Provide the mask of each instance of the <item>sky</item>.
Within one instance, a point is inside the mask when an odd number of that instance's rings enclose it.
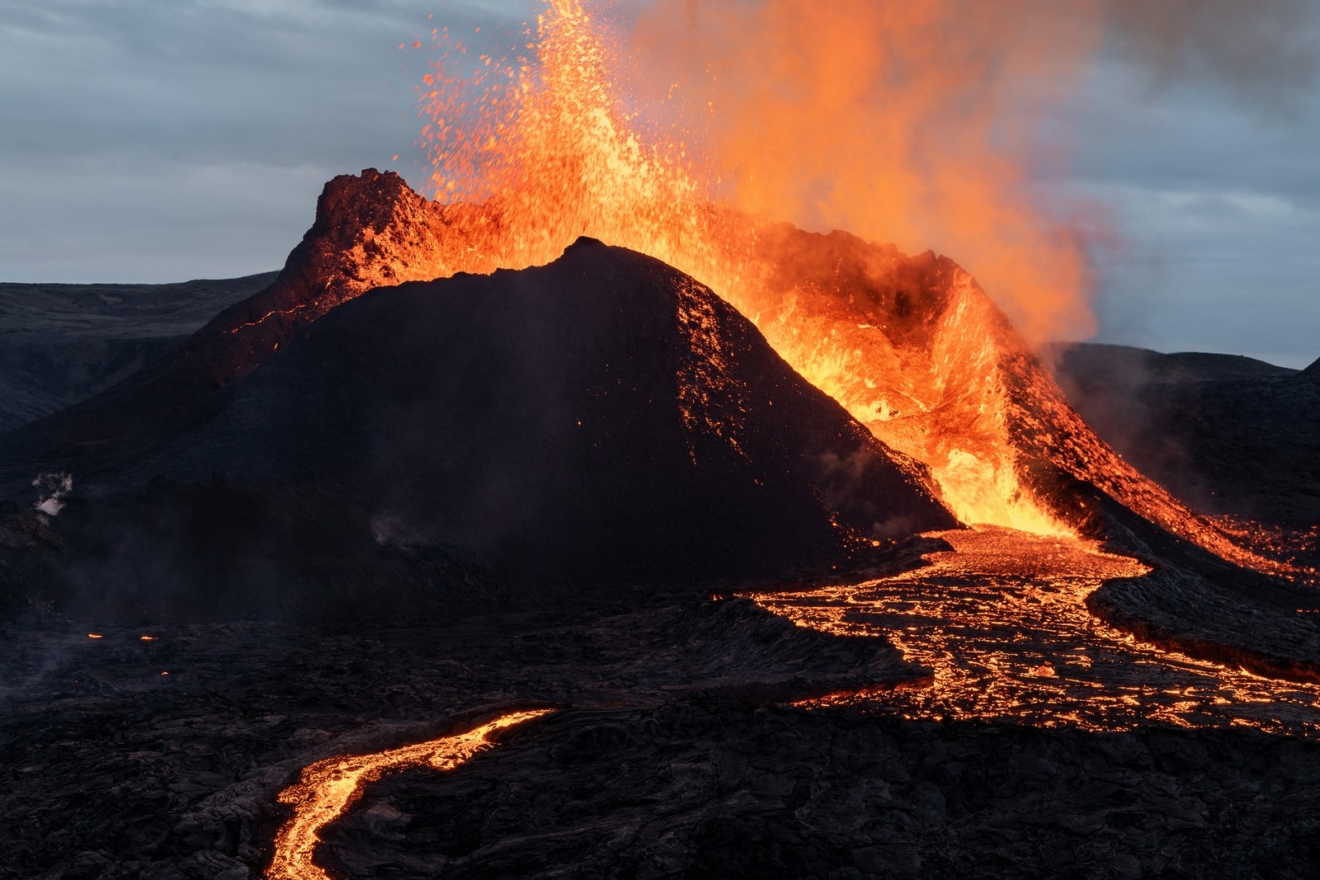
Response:
[[[417,185],[425,181],[413,90],[425,69],[426,52],[398,50],[439,27],[513,31],[536,14],[531,0],[425,2],[413,0],[0,0],[0,281],[162,282],[239,276],[278,268],[313,220],[316,198],[327,179],[367,167],[393,168]],[[1093,247],[1099,340],[1166,351],[1220,351],[1299,368],[1320,357],[1320,88],[1312,81],[1281,96],[1191,77],[1158,84],[1121,52],[1103,53],[1075,92],[1044,120],[1044,129],[1067,143],[1071,159],[1035,181],[1041,200],[1099,205],[1105,231]]]

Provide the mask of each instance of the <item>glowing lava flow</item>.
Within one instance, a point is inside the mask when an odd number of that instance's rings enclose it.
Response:
[[[1320,687],[1275,680],[1144,644],[1093,617],[1083,600],[1106,579],[1139,576],[1147,570],[1135,560],[1103,553],[1091,542],[1038,537],[999,528],[941,534],[957,551],[930,555],[931,566],[876,581],[797,593],[754,594],[757,603],[802,625],[835,633],[887,637],[911,660],[934,669],[933,687],[831,699],[895,712],[907,718],[1009,719],[1037,726],[1070,725],[1092,730],[1124,730],[1153,722],[1189,727],[1250,726],[1269,731],[1320,738]]]
[[[492,746],[491,734],[547,714],[550,710],[530,710],[507,715],[465,733],[369,755],[334,757],[314,763],[303,770],[299,782],[280,793],[279,802],[294,805],[294,814],[277,835],[275,854],[265,876],[271,880],[329,880],[329,876],[312,862],[320,830],[337,818],[360,797],[365,786],[388,773],[423,765],[442,771],[454,769],[479,752]]]

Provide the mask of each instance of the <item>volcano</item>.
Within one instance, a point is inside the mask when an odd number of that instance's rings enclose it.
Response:
[[[1059,487],[1082,481],[1163,528],[1225,556],[1237,552],[1231,543],[1119,457],[1087,427],[994,303],[954,261],[928,253],[912,257],[841,232],[821,236],[786,226],[755,226],[740,216],[723,216],[706,224],[711,234],[738,243],[716,242],[740,268],[717,293],[754,321],[787,364],[838,401],[883,442],[929,466],[947,502],[961,519],[1048,533],[1085,527],[1074,492]],[[88,480],[123,457],[121,440],[153,434],[148,426],[175,424],[164,432],[181,430],[177,417],[189,406],[252,372],[300,329],[369,289],[413,280],[426,281],[460,272],[490,273],[507,257],[511,235],[498,205],[438,205],[413,192],[397,175],[370,170],[333,179],[320,197],[315,222],[271,286],[222,312],[159,364],[139,372],[107,393],[5,437],[1,447],[6,485],[21,492],[37,470],[73,470]]]
[[[1147,615],[1147,585],[1092,608],[1120,625],[1190,647],[1228,641],[1251,653],[1232,620],[1263,602],[1291,628],[1308,597],[1256,571],[1288,573],[1193,512],[1119,456],[1086,425],[1000,310],[957,263],[932,253],[910,256],[838,231],[825,236],[715,212],[701,222],[715,236],[700,253],[723,252],[735,267],[718,294],[654,260],[585,242],[525,278],[495,271],[517,242],[498,205],[438,205],[416,194],[396,175],[369,170],[327,183],[312,227],[271,286],[221,313],[167,357],[93,399],[0,437],[3,483],[10,497],[26,497],[36,473],[73,473],[86,496],[127,491],[156,475],[184,483],[217,477],[266,485],[309,480],[342,496],[356,519],[385,534],[476,553],[517,581],[614,582],[762,575],[824,564],[851,548],[954,522],[941,501],[958,519],[1051,535],[1086,534],[1190,574],[1180,587],[1159,591],[1163,610]],[[1269,668],[1314,659],[1293,640],[1266,652]],[[446,277],[444,293],[406,283]]]
[[[763,575],[839,559],[850,546],[953,525],[919,464],[889,450],[776,356],[752,325],[705,287],[650,258],[583,239],[550,266],[377,289],[337,308],[299,333],[248,377],[205,405],[206,421],[175,436],[149,458],[126,465],[130,480],[157,472],[189,482],[223,467],[227,478],[262,482],[308,480],[339,487],[381,512],[382,527],[474,550],[518,582],[619,582]]]
[[[314,225],[272,285],[221,313],[172,351],[96,397],[0,437],[0,592],[7,712],[0,723],[12,786],[0,796],[0,836],[14,876],[411,876],[558,873],[587,864],[599,875],[968,875],[947,853],[968,852],[989,877],[1011,862],[1041,877],[1140,828],[1142,858],[1202,875],[1250,873],[1266,830],[1282,841],[1281,876],[1305,876],[1314,863],[1320,649],[1314,593],[1249,567],[1258,557],[1130,466],[1088,427],[991,299],[952,259],[719,215],[739,246],[721,288],[646,254],[582,237],[537,267],[500,270],[509,234],[498,204],[436,206],[390,175],[368,172],[328,183]],[[57,496],[33,510],[33,479]]]
[[[251,556],[272,564],[298,554],[299,543],[324,558],[327,543],[308,534],[335,534],[344,548],[363,543],[368,526],[379,544],[454,548],[493,570],[500,582],[526,591],[773,576],[827,566],[914,532],[955,527],[923,465],[889,448],[783,363],[752,324],[698,282],[650,258],[584,238],[547,267],[378,288],[332,308],[320,283],[294,287],[284,273],[272,288],[215,319],[157,372],[144,372],[110,394],[11,436],[19,444],[57,432],[122,434],[85,455],[40,464],[78,472],[89,495],[108,498],[121,512],[111,518],[77,506],[63,517],[79,543],[109,546],[102,558],[80,558],[78,584],[120,581],[125,570],[166,569],[157,590],[132,589],[139,612],[143,593],[159,592],[148,608],[186,616],[190,612],[177,584],[194,583],[198,594],[227,593],[237,614],[254,614],[252,574],[227,563],[229,578],[197,579],[226,556]],[[245,320],[291,290],[320,291],[285,319]],[[212,520],[215,535],[247,522],[229,547],[159,522]],[[121,546],[152,546],[152,554],[125,559]],[[248,532],[282,534],[284,541],[255,541]],[[167,487],[209,482],[212,489],[188,492]],[[149,481],[147,499],[125,500]],[[268,590],[293,589],[266,575]]]

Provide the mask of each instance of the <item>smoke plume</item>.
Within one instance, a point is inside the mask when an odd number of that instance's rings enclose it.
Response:
[[[1277,0],[1248,4],[1226,0],[1074,0],[1064,3],[988,0],[754,0],[733,3],[698,0],[660,0],[643,5],[635,25],[631,55],[638,59],[636,80],[679,105],[676,113],[699,148],[699,165],[741,209],[817,229],[840,228],[914,252],[934,248],[967,266],[1033,344],[1057,335],[1083,336],[1094,327],[1087,301],[1091,282],[1086,256],[1088,228],[1107,234],[1097,206],[1073,205],[1065,218],[1040,208],[1030,186],[1042,163],[1066,163],[1067,143],[1042,146],[1036,137],[1042,112],[1069,98],[1090,64],[1104,52],[1116,53],[1149,75],[1152,87],[1187,78],[1213,80],[1258,103],[1279,102],[1316,79],[1315,25],[1301,0]]]

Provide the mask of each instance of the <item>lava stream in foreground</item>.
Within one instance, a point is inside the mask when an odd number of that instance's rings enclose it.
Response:
[[[1069,725],[1092,730],[1126,730],[1149,722],[1191,727],[1252,726],[1271,732],[1320,738],[1320,687],[1271,679],[1142,643],[1091,615],[1083,600],[1106,579],[1141,576],[1148,569],[1136,560],[1101,552],[1092,541],[1034,536],[997,527],[940,534],[956,551],[931,554],[926,567],[879,580],[793,593],[758,593],[749,598],[801,625],[839,634],[887,637],[911,660],[934,669],[933,686],[828,698],[824,703],[850,703],[913,718],[1004,719],[1039,726]]]
[[[311,764],[302,771],[299,782],[280,793],[280,802],[293,805],[295,812],[276,837],[276,851],[266,875],[271,880],[328,880],[329,875],[312,862],[315,850],[320,841],[319,831],[337,818],[360,797],[365,786],[388,773],[426,764],[437,770],[450,770],[464,763],[477,753],[493,745],[490,736],[494,733],[547,714],[551,710],[529,710],[508,714],[468,732],[368,755],[333,757]]]

